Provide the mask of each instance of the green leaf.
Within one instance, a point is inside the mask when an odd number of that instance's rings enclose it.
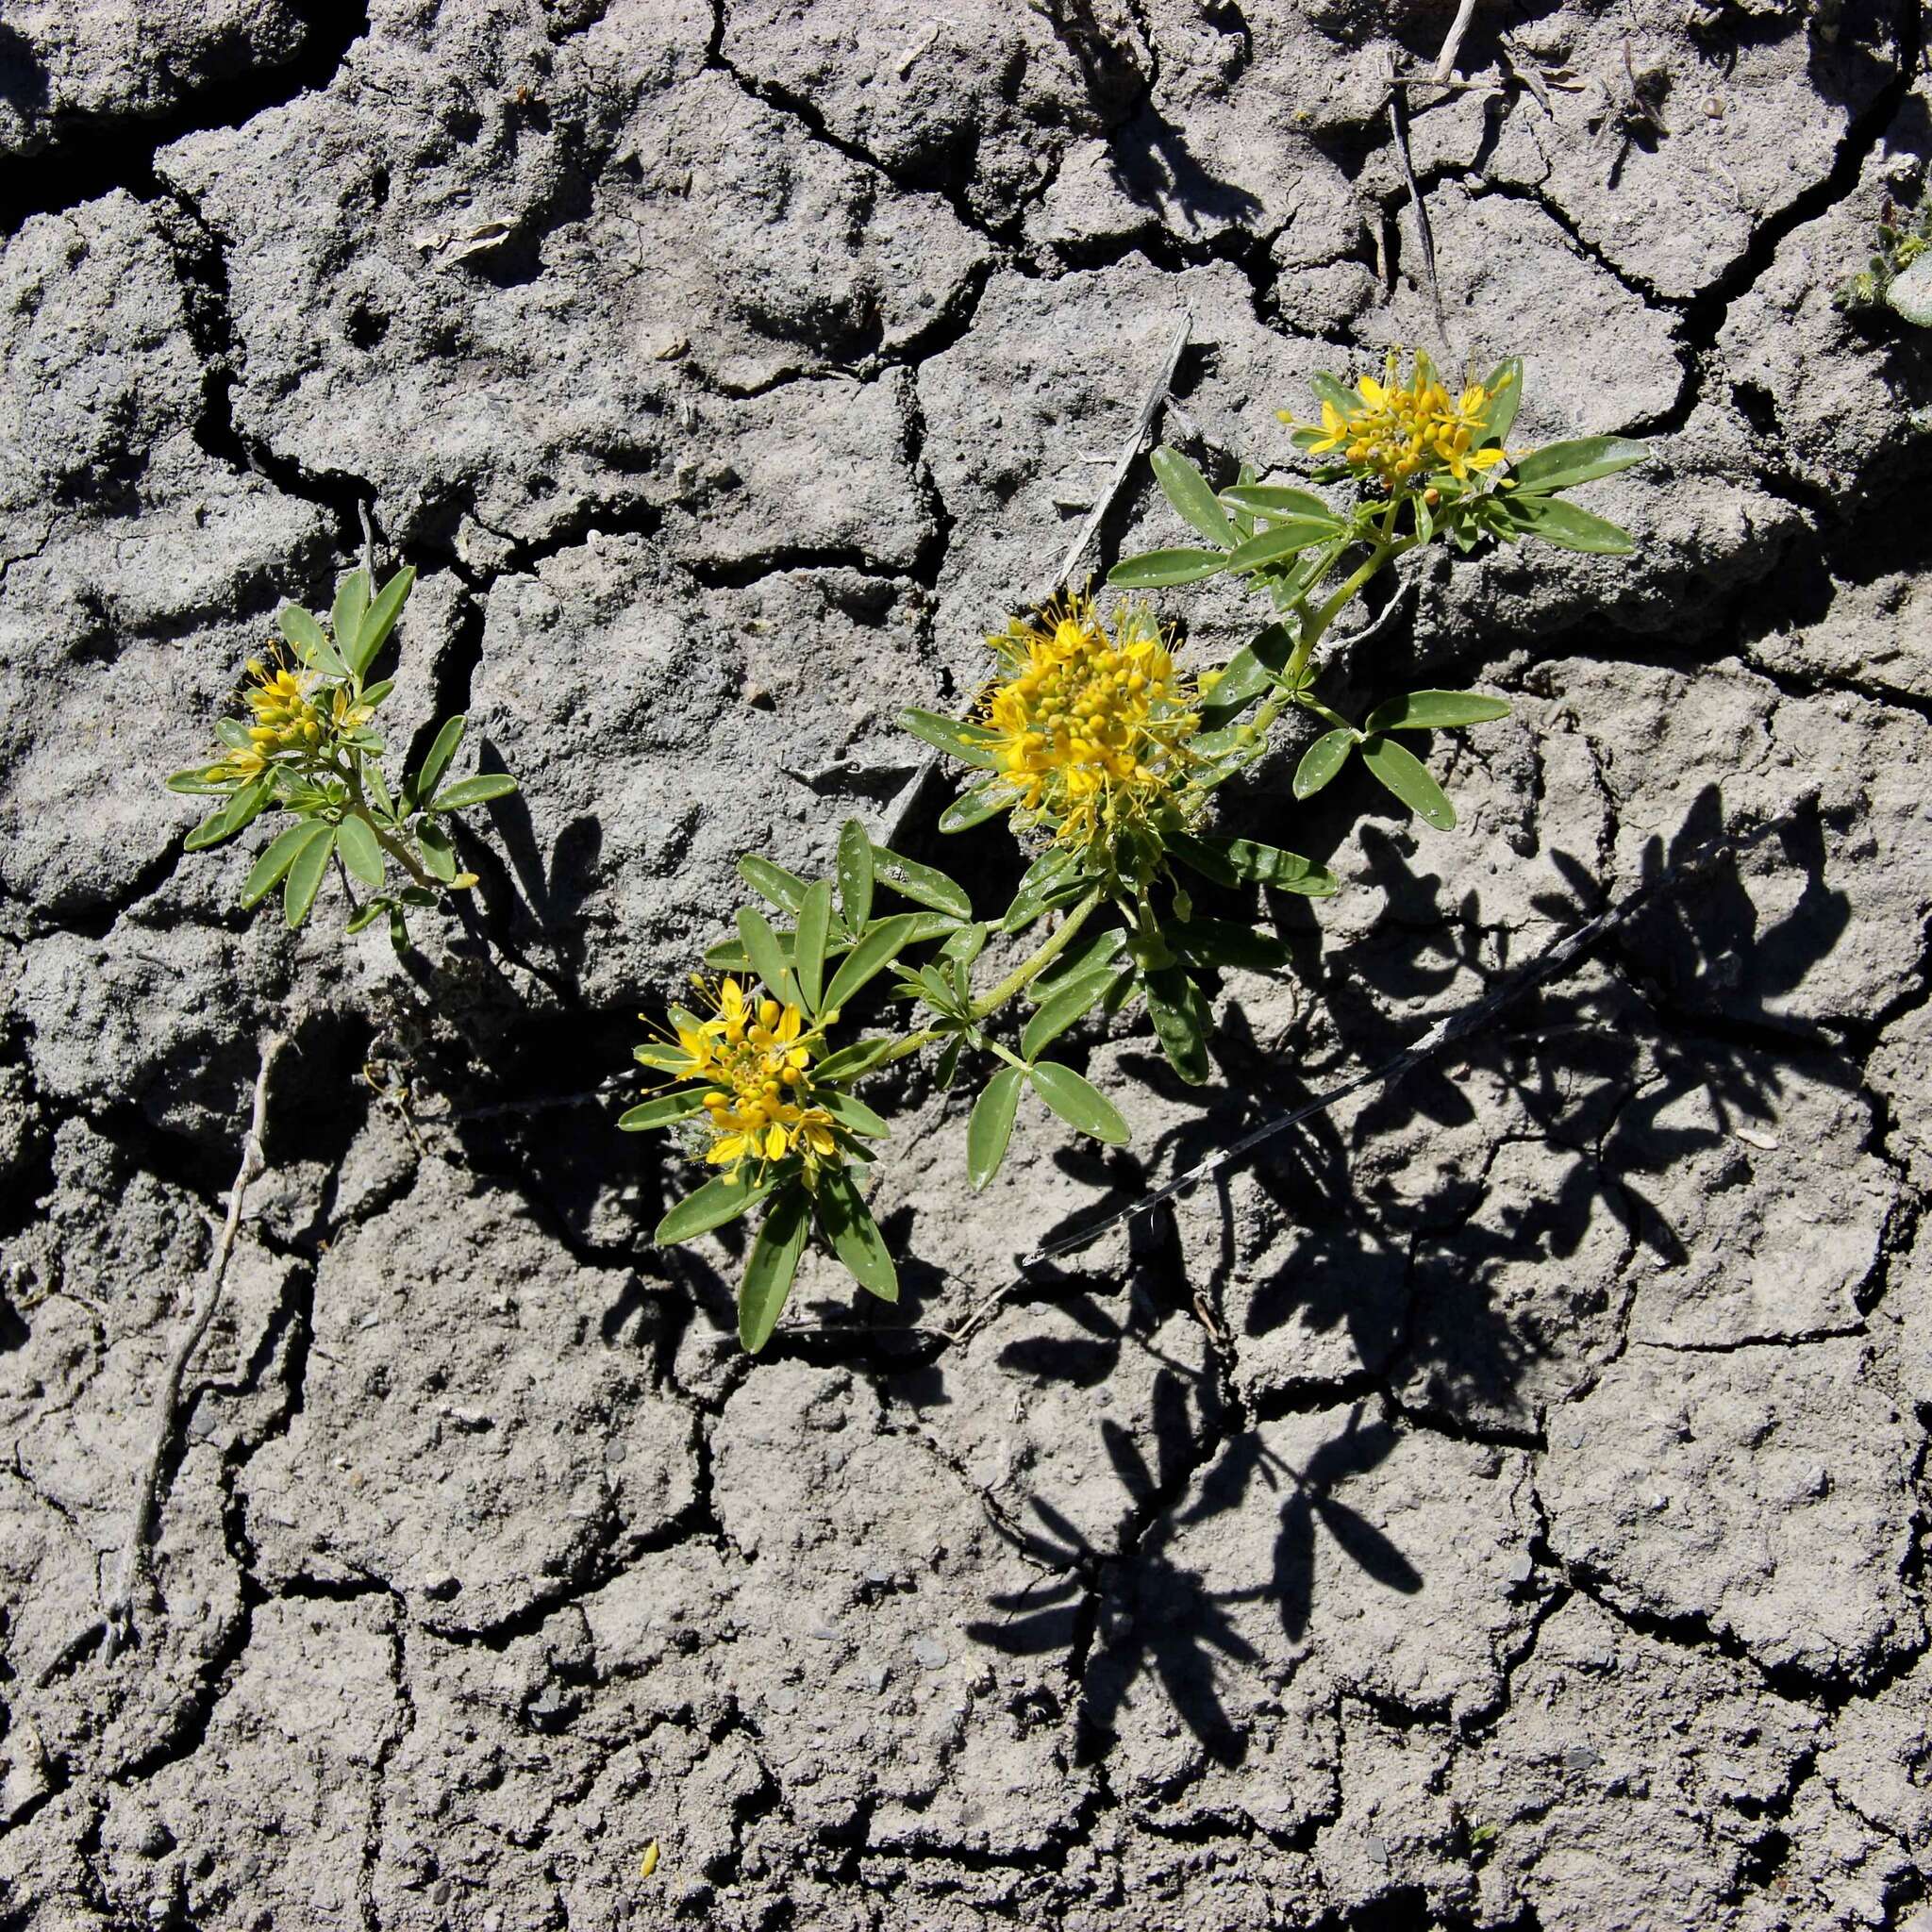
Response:
[[[458,715],[448,719],[440,729],[416,776],[406,785],[406,799],[411,802],[426,798],[431,794],[462,741],[466,727],[466,717]]]
[[[1342,385],[1335,376],[1324,372],[1318,372],[1310,377],[1310,387],[1318,401],[1330,404],[1345,416],[1352,416],[1364,408],[1364,400],[1358,392]]]
[[[878,1226],[847,1168],[834,1167],[824,1174],[817,1191],[817,1203],[836,1255],[863,1289],[889,1303],[896,1303],[899,1294],[896,1269]]]
[[[870,848],[881,881],[908,899],[963,921],[972,919],[972,908],[969,894],[945,874],[883,847]]]
[[[897,915],[874,924],[857,941],[839,967],[826,992],[823,1010],[828,1018],[842,1008],[852,997],[908,945],[913,943],[918,931],[917,915]]]
[[[1621,527],[1560,499],[1537,495],[1512,496],[1507,500],[1509,518],[1516,529],[1541,538],[1561,548],[1591,554],[1620,556],[1632,554],[1635,547],[1631,537]]]
[[[992,1075],[974,1103],[967,1128],[967,1155],[969,1182],[974,1191],[983,1190],[996,1174],[1007,1150],[1022,1088],[1026,1076],[1024,1068],[1003,1066]]]
[[[429,802],[428,809],[440,812],[453,811],[511,794],[518,790],[516,779],[505,773],[476,774],[459,781],[444,790]]]
[[[1237,839],[1215,842],[1223,858],[1239,878],[1269,888],[1313,897],[1331,896],[1340,890],[1340,882],[1329,870],[1290,851],[1255,841]]]
[[[325,675],[340,678],[348,677],[348,668],[331,645],[315,617],[301,607],[289,605],[277,614],[278,627],[305,664]]]
[[[434,821],[425,821],[418,826],[416,835],[423,853],[426,869],[445,886],[455,879],[458,870],[455,849],[448,834]]]
[[[309,843],[324,837],[330,828],[320,821],[304,821],[288,827],[278,834],[258,859],[242,890],[241,904],[244,908],[252,908],[282,879],[302,851]]]
[[[1343,527],[1346,521],[1336,514],[1323,498],[1311,491],[1293,487],[1272,485],[1239,485],[1222,493],[1221,501],[1240,510],[1250,512],[1269,521],[1287,519],[1327,522],[1333,530]]]
[[[1240,883],[1240,877],[1219,848],[1218,843],[1203,841],[1185,833],[1171,832],[1164,835],[1163,841],[1166,850],[1202,875],[1220,885],[1232,888]]]
[[[1310,744],[1299,762],[1292,783],[1293,793],[1297,800],[1305,800],[1326,786],[1341,770],[1358,739],[1358,734],[1347,727],[1339,727],[1322,735]]]
[[[364,930],[386,913],[393,914],[395,908],[391,901],[384,897],[374,897],[353,911],[344,928],[346,935],[355,936]]]
[[[736,923],[741,941],[754,971],[778,1001],[789,1004],[796,1000],[796,986],[790,967],[769,923],[755,908],[742,908],[737,912]]]
[[[915,913],[896,915],[908,921],[904,946],[909,946],[936,939],[951,937],[959,930],[958,923],[951,915],[931,910],[923,910]]]
[[[1277,970],[1288,963],[1291,955],[1276,936],[1238,924],[1197,918],[1184,924],[1176,922],[1165,928],[1165,936],[1173,950],[1188,963],[1223,968],[1228,967],[1266,972]]]
[[[359,569],[348,573],[339,584],[332,609],[330,625],[338,653],[358,675],[367,660],[358,661],[357,651],[358,635],[369,605],[370,582],[366,572]]]
[[[362,695],[362,704],[373,710],[383,703],[394,689],[394,679],[385,679],[366,688]]]
[[[1478,447],[1501,444],[1513,425],[1522,400],[1524,367],[1521,357],[1509,357],[1497,365],[1483,381],[1482,387],[1489,392],[1490,400],[1485,408],[1477,439]]]
[[[1457,823],[1453,806],[1425,768],[1412,754],[1390,738],[1377,738],[1365,741],[1361,754],[1372,774],[1397,798],[1429,824],[1441,830],[1451,830]]]
[[[408,566],[394,575],[375,598],[363,619],[349,659],[351,667],[358,677],[367,671],[392,629],[417,575],[413,566]]]
[[[221,842],[242,830],[254,821],[269,802],[272,794],[272,774],[264,772],[234,791],[225,804],[198,825],[184,841],[184,850],[201,850]]]
[[[832,888],[828,881],[820,880],[808,890],[800,909],[793,948],[793,964],[805,1007],[808,1012],[817,1012],[823,989],[825,950],[831,917]]]
[[[927,710],[915,708],[901,711],[897,720],[902,728],[932,746],[974,767],[992,769],[996,761],[991,748],[997,735],[986,727],[948,718]]]
[[[327,862],[336,843],[336,828],[325,824],[321,827],[321,835],[302,846],[296,853],[287,870],[284,882],[284,901],[286,924],[291,931],[301,925],[311,908],[320,887]]]
[[[811,1078],[814,1084],[856,1077],[878,1063],[895,1043],[891,1038],[873,1038],[854,1042],[829,1055],[811,1071]]]
[[[977,824],[1012,806],[1018,796],[1010,788],[998,785],[982,785],[963,793],[944,809],[939,821],[939,829],[943,833],[958,832]]]
[[[1212,1069],[1206,1042],[1211,1017],[1201,992],[1182,968],[1175,965],[1142,974],[1141,982],[1158,1041],[1174,1071],[1189,1085],[1203,1085],[1210,1078]]]
[[[384,881],[384,855],[372,828],[363,818],[352,815],[343,818],[338,826],[336,842],[347,870],[369,886],[379,889]]]
[[[617,1122],[618,1128],[627,1131],[642,1131],[663,1127],[689,1118],[702,1111],[705,1088],[694,1087],[677,1091],[656,1095],[624,1113]]]
[[[741,1342],[747,1352],[756,1355],[766,1345],[781,1314],[807,1242],[810,1224],[810,1197],[801,1186],[787,1186],[773,1201],[748,1256],[739,1295],[739,1330]]]
[[[1026,1024],[1022,1040],[1022,1055],[1031,1061],[1052,1042],[1094,1008],[1121,975],[1120,968],[1108,966],[1065,984],[1039,1006]]]
[[[1266,626],[1250,643],[1236,651],[1205,695],[1200,714],[1210,731],[1235,717],[1274,683],[1274,674],[1283,670],[1293,651],[1293,640],[1285,626],[1277,623]]]
[[[1118,1109],[1087,1080],[1070,1068],[1057,1062],[1043,1062],[1028,1069],[1032,1088],[1060,1118],[1075,1129],[1108,1145],[1124,1145],[1131,1139],[1129,1125]]]
[[[218,779],[214,774],[227,771],[222,763],[181,771],[171,774],[164,782],[167,789],[178,794],[191,795],[214,795],[227,792],[233,782],[232,775]]]
[[[1333,522],[1298,518],[1282,521],[1240,545],[1227,559],[1227,567],[1236,572],[1250,572],[1334,539],[1337,530]]]
[[[840,1090],[822,1090],[814,1085],[813,1099],[824,1108],[836,1123],[854,1134],[872,1139],[890,1138],[890,1125],[877,1112],[849,1092]]]
[[[1164,443],[1152,454],[1151,462],[1158,482],[1172,507],[1191,528],[1224,551],[1236,548],[1239,539],[1216,495],[1198,468],[1190,459]]]
[[[1125,589],[1163,588],[1194,583],[1217,575],[1228,567],[1230,552],[1186,547],[1175,547],[1150,552],[1117,562],[1108,573],[1107,581],[1112,587]]]
[[[769,1192],[774,1182],[756,1180],[749,1162],[732,1174],[723,1174],[706,1183],[669,1209],[658,1224],[652,1239],[659,1246],[675,1246],[739,1218]]]
[[[392,824],[396,818],[395,804],[389,791],[378,764],[372,758],[361,763],[360,768],[363,782],[378,816]]]
[[[1366,735],[1398,729],[1424,730],[1458,727],[1499,719],[1509,714],[1509,701],[1468,691],[1419,691],[1387,702],[1371,712],[1361,727]]]
[[[870,918],[874,880],[874,848],[861,822],[850,818],[841,826],[836,867],[840,908],[845,924],[854,934],[861,930]]]
[[[1029,997],[1042,1005],[1080,978],[1118,957],[1126,936],[1120,927],[1111,927],[1094,936],[1056,961],[1052,972],[1037,979],[1029,990]]]
[[[244,750],[250,749],[254,742],[249,734],[249,727],[237,718],[224,717],[216,721],[214,728],[218,738],[232,749]]]
[[[1515,486],[1512,501],[1530,494],[1545,495],[1627,469],[1647,459],[1650,448],[1643,442],[1611,435],[1570,441],[1548,445],[1528,454],[1512,465],[1508,474]]]
[[[942,956],[969,968],[983,950],[990,929],[986,922],[978,922],[958,928],[950,934],[940,950]]]
[[[935,1079],[941,1090],[949,1091],[954,1083],[965,1044],[964,1034],[956,1034],[943,1049],[936,1070]]]
[[[742,879],[763,897],[795,918],[803,904],[808,883],[801,877],[759,855],[744,855],[738,859],[736,869]]]
[[[1034,859],[1019,881],[1013,899],[999,924],[1001,931],[1014,933],[1024,929],[1041,915],[1051,900],[1070,883],[1066,876],[1074,864],[1074,855],[1065,847],[1053,846]],[[1080,881],[1076,879],[1071,882],[1076,891]]]

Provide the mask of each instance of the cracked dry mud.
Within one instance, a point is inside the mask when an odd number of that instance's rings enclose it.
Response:
[[[1524,549],[1424,574],[1404,616],[1332,668],[1350,696],[1473,681],[1512,695],[1513,717],[1438,746],[1465,824],[1435,836],[1343,784],[1295,814],[1281,761],[1237,808],[1343,875],[1341,899],[1269,907],[1297,955],[1291,979],[1228,975],[1215,1087],[1179,1090],[1124,1022],[1084,1062],[1133,1117],[1133,1147],[1101,1156],[1034,1117],[984,1198],[964,1186],[962,1099],[907,1072],[878,1210],[908,1262],[900,1309],[858,1308],[808,1265],[789,1335],[751,1370],[731,1342],[731,1251],[649,1246],[678,1158],[611,1129],[628,1040],[719,929],[741,850],[822,866],[841,816],[880,824],[920,760],[893,710],[965,702],[985,630],[1048,581],[1185,307],[1179,401],[1223,442],[1275,456],[1308,374],[1435,336],[1414,217],[1381,111],[1389,60],[1432,61],[1447,5],[1014,0],[372,0],[368,6],[23,0],[0,25],[0,1927],[980,1927],[1812,1929],[1924,1925],[1932,1861],[1924,1427],[1932,1407],[1932,987],[1927,344],[1830,306],[1932,139],[1918,9],[1906,0],[1511,0],[1479,8],[1461,66],[1489,88],[1411,102],[1453,365],[1526,354],[1525,436],[1644,434],[1656,459],[1593,491],[1641,542],[1628,564]],[[191,803],[164,795],[285,593],[314,604],[356,558],[365,503],[384,551],[423,573],[399,639],[408,733],[453,708],[525,788],[491,812],[475,912],[425,925],[417,976],[325,914],[296,938],[234,909],[248,850],[182,860]],[[1039,1238],[1160,1180],[1330,1076],[1382,1057],[1674,856],[1769,818],[1780,833],[1661,904],[1456,1058],[1345,1105],[1158,1218],[1041,1274],[963,1342],[945,1335]],[[292,1029],[225,1306],[194,1371],[137,1646],[104,1664],[98,1624],[158,1375],[233,1166],[262,1026]],[[1178,537],[1141,465],[1094,559]],[[1240,641],[1242,612],[1218,591],[1189,606],[1199,662]],[[965,864],[989,904],[1019,868],[999,839]],[[928,790],[905,837],[943,863]]]

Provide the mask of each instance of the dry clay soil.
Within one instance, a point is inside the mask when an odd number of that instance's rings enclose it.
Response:
[[[1923,1428],[1932,1407],[1930,1008],[1932,604],[1927,338],[1833,308],[1888,198],[1915,192],[1931,126],[1918,9],[1906,0],[1504,0],[1477,10],[1459,92],[1414,91],[1408,145],[1433,239],[1441,335],[1385,104],[1390,61],[1431,62],[1449,9],[1343,0],[721,0],[19,1],[0,45],[0,1927],[967,1928],[1829,1928],[1926,1924],[1932,1807]],[[1230,447],[1279,465],[1309,375],[1424,341],[1452,369],[1525,354],[1522,441],[1630,432],[1656,457],[1583,496],[1638,536],[1628,561],[1524,548],[1421,571],[1371,644],[1332,654],[1327,689],[1348,707],[1424,684],[1507,692],[1511,718],[1433,743],[1463,824],[1430,833],[1355,774],[1296,808],[1290,743],[1225,814],[1338,870],[1341,897],[1249,906],[1293,948],[1292,973],[1225,976],[1211,1087],[1179,1087],[1132,1015],[1079,1037],[1072,1056],[1132,1117],[1133,1145],[1103,1155],[1032,1108],[993,1188],[966,1188],[962,1092],[902,1069],[876,1206],[905,1266],[901,1306],[854,1308],[841,1276],[808,1263],[785,1331],[755,1368],[732,1342],[733,1242],[658,1252],[649,1230],[692,1173],[666,1138],[619,1136],[632,1041],[730,919],[741,851],[818,868],[853,814],[1001,904],[1024,860],[1001,831],[948,841],[897,708],[964,706],[984,674],[983,634],[1048,584],[1185,312],[1191,331],[1165,425],[1224,482]],[[522,779],[464,848],[483,883],[399,965],[379,928],[344,941],[336,889],[298,937],[235,904],[261,832],[204,857],[160,775],[193,761],[286,595],[324,608],[369,508],[379,555],[422,573],[399,637],[394,743],[464,709],[473,759]],[[1336,1109],[1160,1215],[1034,1276],[963,1341],[948,1336],[1039,1239],[1116,1206],[1478,995],[1635,882],[1741,825],[1772,832],[1658,904],[1454,1058]],[[290,1031],[225,1307],[192,1373],[134,1647],[104,1657],[101,1614],[169,1341],[208,1254],[265,1028]],[[1140,464],[1087,560],[1186,540]],[[1255,620],[1217,586],[1185,599],[1190,662],[1220,662]]]

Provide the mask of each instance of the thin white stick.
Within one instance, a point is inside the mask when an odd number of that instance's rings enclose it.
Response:
[[[1082,524],[1050,588],[1050,592],[1067,590],[1081,557],[1116,498],[1151,433],[1191,337],[1191,311],[1184,311],[1159,369],[1143,400],[1128,439],[1124,444],[1105,488]]]
[[[1433,72],[1434,81],[1446,84],[1453,78],[1463,40],[1472,22],[1477,0],[1460,0],[1460,4]]]
[[[173,1438],[185,1374],[219,1307],[227,1268],[237,1238],[246,1190],[266,1167],[262,1142],[270,1072],[287,1039],[281,1033],[263,1036],[250,1123],[224,1223],[199,1292],[175,1345],[153,1410],[153,1431],[111,1595],[107,1606],[103,1661],[110,1661],[132,1637],[132,1601],[158,1517],[161,1473]]]

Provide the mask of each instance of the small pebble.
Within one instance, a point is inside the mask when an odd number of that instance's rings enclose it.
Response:
[[[1601,1755],[1591,1747],[1579,1744],[1567,1748],[1562,1755],[1562,1762],[1567,1769],[1581,1772],[1592,1769],[1603,1762]]]
[[[627,1453],[626,1445],[621,1441],[613,1441],[605,1445],[604,1459],[608,1465],[615,1466],[623,1463],[625,1459]]]
[[[913,1641],[911,1648],[914,1660],[925,1670],[936,1671],[943,1667],[949,1658],[945,1648],[929,1637],[920,1637]]]

